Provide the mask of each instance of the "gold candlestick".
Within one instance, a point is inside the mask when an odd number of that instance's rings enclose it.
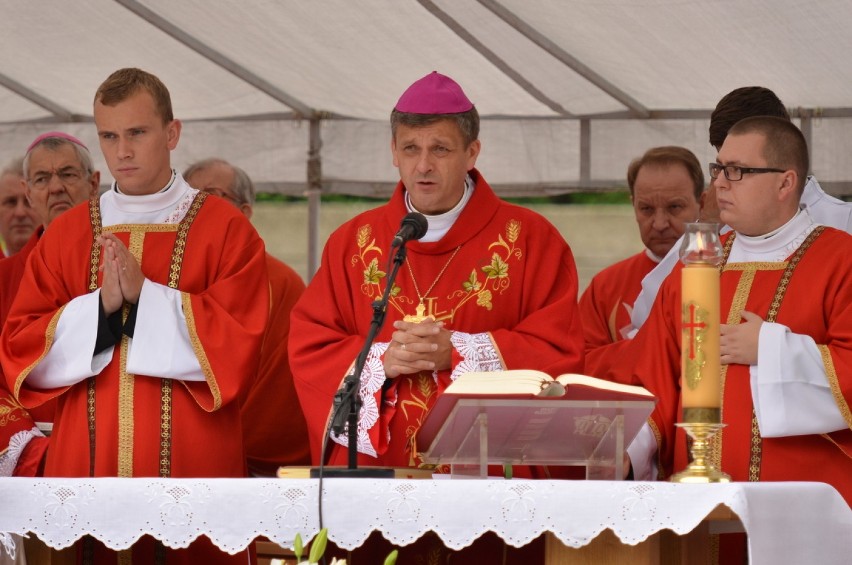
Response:
[[[671,481],[699,483],[730,482],[730,476],[715,468],[709,456],[709,441],[724,425],[721,420],[720,346],[720,280],[718,266],[722,258],[722,249],[718,235],[718,224],[704,223],[689,223],[680,250],[680,257],[685,266],[682,272],[682,311],[681,380],[682,422],[675,425],[684,429],[693,441],[691,447],[692,461],[684,471],[673,476]]]

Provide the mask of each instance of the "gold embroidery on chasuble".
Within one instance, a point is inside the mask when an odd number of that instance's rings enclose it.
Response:
[[[24,408],[10,397],[3,398],[0,398],[0,427],[4,427],[10,424],[10,423],[18,421],[24,413]]]
[[[461,308],[474,306],[491,311],[511,285],[510,266],[523,259],[524,251],[517,244],[522,228],[521,221],[511,219],[494,236],[494,240],[482,249],[476,264],[484,266],[472,269],[468,275],[449,286],[450,291],[432,296],[430,291],[445,277],[451,277],[467,270],[454,263],[450,264],[463,245],[472,245],[468,241],[437,257],[420,255],[407,257],[410,283],[394,283],[389,293],[389,305],[400,317],[413,321],[420,321],[428,317],[438,321],[445,321],[448,329]],[[436,377],[430,372],[422,372],[415,375],[409,375],[401,379],[400,397],[406,399],[400,402],[398,417],[404,418],[409,464],[415,466],[421,463],[415,443],[415,435],[437,392]],[[380,299],[385,289],[384,282],[388,274],[382,269],[387,262],[382,249],[377,247],[371,224],[363,224],[356,232],[357,253],[350,258],[349,265],[362,273],[360,289],[363,295],[373,301]],[[422,266],[426,261],[439,263],[438,276],[429,281],[423,281],[423,287],[430,286],[421,296],[415,280],[418,273],[418,261]]]
[[[502,233],[498,232],[495,240],[482,250],[482,267],[472,269],[468,277],[457,281],[455,289],[443,296],[430,296],[430,290],[419,296],[415,286],[415,279],[411,275],[411,287],[395,283],[389,293],[389,305],[403,317],[418,321],[430,316],[437,321],[452,322],[457,311],[469,303],[490,311],[494,308],[495,299],[504,293],[511,285],[510,262],[522,260],[523,250],[516,245],[522,229],[521,222],[513,219],[507,222]],[[384,290],[382,282],[387,276],[380,262],[384,251],[375,244],[371,224],[366,224],[358,228],[356,235],[357,253],[351,257],[350,264],[362,272],[361,292],[373,301],[381,298]],[[448,277],[461,271],[457,265],[451,274],[447,267],[463,244],[453,250],[445,261],[444,268]],[[426,260],[423,255],[413,259],[409,255],[411,273],[416,274],[418,269],[417,262]],[[432,284],[433,287],[445,273],[441,271]]]
[[[397,377],[408,389],[408,394],[399,395],[407,399],[400,402],[399,408],[406,423],[405,432],[406,450],[409,454],[408,466],[418,467],[423,463],[416,445],[416,433],[422,425],[424,417],[428,411],[432,400],[437,396],[437,386],[431,374],[426,372]]]

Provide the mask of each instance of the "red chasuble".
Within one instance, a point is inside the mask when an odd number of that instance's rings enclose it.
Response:
[[[298,273],[284,263],[268,254],[266,258],[269,279],[270,313],[261,351],[258,373],[241,400],[241,414],[248,465],[252,474],[264,476],[274,476],[279,466],[310,464],[310,451],[308,442],[307,427],[296,393],[289,361],[288,342],[290,331],[290,314],[294,305],[305,289],[305,285]]]
[[[722,365],[723,393],[722,420],[726,425],[714,449],[714,458],[735,481],[818,481],[830,483],[852,504],[852,416],[848,404],[852,396],[852,260],[852,237],[837,230],[827,228],[818,236],[818,230],[783,263],[759,262],[725,264],[721,277],[721,323],[740,324],[740,313],[745,310],[788,327],[792,333],[811,336],[818,347],[835,401],[846,421],[848,428],[831,433],[769,438],[761,438],[753,413],[749,367],[744,365]],[[663,474],[667,475],[685,468],[687,453],[683,431],[675,430],[674,423],[680,419],[680,290],[682,264],[665,281],[647,323],[628,347],[634,352],[626,363],[633,364],[632,372],[659,400],[653,416]]]
[[[438,242],[409,241],[407,263],[399,270],[384,324],[367,361],[361,389],[364,403],[359,424],[359,462],[364,465],[417,466],[420,462],[414,436],[428,410],[456,373],[472,370],[534,368],[553,374],[583,370],[583,337],[577,306],[578,281],[573,256],[563,237],[546,219],[527,209],[501,201],[475,169],[470,173],[476,184],[471,198],[449,232]],[[290,345],[296,388],[308,422],[313,460],[317,464],[333,397],[361,349],[373,316],[372,303],[383,293],[391,257],[390,244],[405,214],[404,189],[400,182],[388,204],[357,216],[334,232],[325,247],[320,268],[293,312]],[[391,338],[393,321],[416,314],[422,297],[423,313],[443,322],[455,334],[452,370],[400,376],[386,386],[381,357]],[[346,464],[346,437],[340,437],[330,459],[331,464]]]
[[[643,251],[607,267],[593,277],[580,299],[579,306],[584,329],[586,353],[598,347],[624,339],[621,330],[631,324],[630,314],[635,300],[641,290],[641,281],[657,264]]]
[[[13,438],[17,434],[31,430],[35,427],[35,422],[52,422],[55,409],[55,401],[49,401],[40,406],[27,410],[22,407],[9,392],[4,381],[0,386],[0,460],[12,450],[18,449]],[[20,284],[27,258],[38,242],[44,228],[40,226],[27,243],[19,252],[0,261],[0,328],[4,323]],[[47,447],[47,438],[34,437],[19,455],[16,468],[7,470],[17,476],[36,476]],[[6,470],[0,464],[0,476],[4,476]]]
[[[18,296],[3,332],[0,356],[9,388],[24,406],[33,406],[55,397],[59,401],[45,469],[45,476],[192,477],[238,477],[246,474],[237,398],[256,370],[262,334],[268,315],[268,290],[263,243],[246,218],[226,202],[197,195],[180,224],[124,224],[101,228],[99,200],[71,209],[53,222],[30,257]],[[126,373],[127,335],[113,349],[111,361],[101,373],[68,387],[42,390],[29,387],[25,379],[52,346],[60,314],[73,298],[92,292],[100,286],[100,247],[93,242],[102,229],[114,233],[135,256],[148,280],[179,290],[188,332],[205,381],[184,381]],[[137,329],[134,340],[145,340]]]

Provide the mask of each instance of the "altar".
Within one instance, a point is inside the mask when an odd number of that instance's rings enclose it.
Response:
[[[330,539],[344,549],[356,548],[375,530],[399,547],[410,544],[431,530],[435,532],[448,548],[459,549],[489,530],[513,547],[521,547],[545,533],[571,549],[585,547],[602,534],[615,537],[622,544],[632,547],[666,529],[683,536],[702,524],[720,505],[734,513],[749,539],[749,562],[754,565],[784,563],[847,563],[852,552],[852,510],[831,486],[820,483],[740,483],[701,485],[649,482],[422,479],[418,480],[368,479],[325,479],[322,484],[323,526],[328,528]],[[319,531],[320,481],[315,479],[59,479],[1,478],[0,483],[0,553],[19,550],[10,534],[33,535],[52,548],[65,548],[85,535],[92,535],[114,550],[129,548],[142,534],[149,534],[171,547],[184,547],[203,533],[225,552],[236,553],[262,536],[283,546],[291,546],[297,532],[306,540]]]

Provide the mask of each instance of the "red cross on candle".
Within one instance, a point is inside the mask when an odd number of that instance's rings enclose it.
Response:
[[[689,320],[684,323],[684,329],[689,330],[689,353],[688,355],[690,360],[695,360],[696,356],[697,346],[696,342],[697,338],[697,330],[704,330],[707,326],[705,322],[696,321],[696,305],[693,303],[689,303]]]

